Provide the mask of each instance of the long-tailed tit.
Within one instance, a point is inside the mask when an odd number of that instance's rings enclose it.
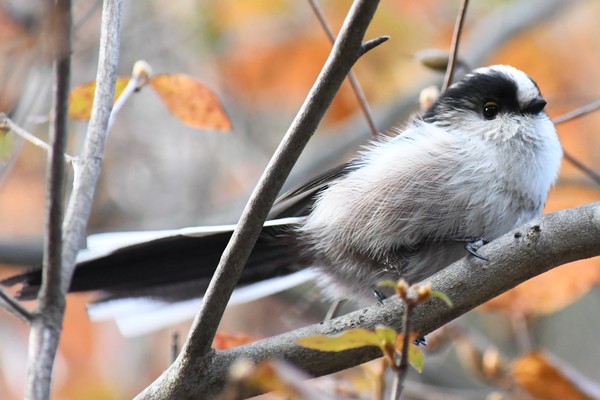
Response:
[[[412,282],[425,278],[466,255],[465,243],[483,238],[491,240],[540,215],[550,188],[557,176],[562,153],[555,129],[544,110],[546,104],[535,82],[524,73],[510,66],[498,65],[475,70],[453,85],[420,117],[397,129],[394,135],[383,136],[371,143],[352,161],[283,196],[273,208],[271,221],[267,223],[246,266],[241,281],[246,284],[291,273],[302,267],[314,267],[319,273],[318,283],[330,294],[364,303],[373,301],[373,291],[378,281],[403,277]],[[80,262],[74,276],[71,290],[102,290],[111,298],[146,296],[174,301],[202,296],[233,227],[212,228],[195,228],[165,233],[161,237],[122,247]],[[5,283],[25,282],[21,295],[28,298],[38,292],[40,272],[9,279]]]

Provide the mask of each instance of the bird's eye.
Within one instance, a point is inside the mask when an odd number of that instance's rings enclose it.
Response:
[[[488,120],[493,120],[491,119],[497,118],[496,117],[500,111],[500,107],[497,102],[489,101],[484,105],[483,110],[483,116]]]

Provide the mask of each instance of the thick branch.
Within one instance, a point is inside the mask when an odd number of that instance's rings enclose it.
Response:
[[[454,302],[454,307],[450,308],[436,298],[415,307],[413,318],[413,329],[422,334],[426,334],[442,326],[468,311],[529,279],[564,263],[600,255],[600,202],[582,207],[556,212],[543,217],[542,221],[529,223],[495,240],[478,251],[492,260],[488,262],[472,257],[465,257],[428,279],[433,289],[444,293]],[[377,304],[322,324],[313,325],[247,345],[215,353],[208,359],[190,360],[195,382],[183,398],[203,397],[212,398],[225,386],[230,365],[239,358],[247,358],[256,362],[273,358],[284,358],[315,376],[328,374],[355,366],[381,356],[379,349],[372,347],[337,353],[319,352],[298,346],[295,341],[303,336],[336,334],[348,329],[359,327],[372,328],[382,324],[402,330],[403,308],[400,300],[394,297],[385,301],[383,306]]]

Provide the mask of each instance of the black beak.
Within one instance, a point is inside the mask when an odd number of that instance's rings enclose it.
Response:
[[[528,103],[522,110],[522,113],[527,114],[537,114],[539,113],[543,110],[547,103],[543,98],[539,97],[537,97],[537,98]]]

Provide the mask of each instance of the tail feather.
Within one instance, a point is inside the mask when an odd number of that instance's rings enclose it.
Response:
[[[70,292],[93,291],[102,291],[104,295],[101,300],[110,300],[127,297],[150,297],[171,302],[201,297],[208,285],[235,226],[221,226],[212,228],[190,228],[158,234],[156,239],[127,245],[111,249],[99,244],[100,255],[94,257],[92,248],[88,255],[83,255],[75,270],[70,288]],[[290,233],[301,218],[286,218],[266,223],[243,271],[239,284],[244,285],[297,271],[298,249]],[[23,285],[19,294],[20,299],[32,299],[37,295],[41,282],[41,274],[38,269],[3,281],[3,285],[11,286],[19,283]]]

